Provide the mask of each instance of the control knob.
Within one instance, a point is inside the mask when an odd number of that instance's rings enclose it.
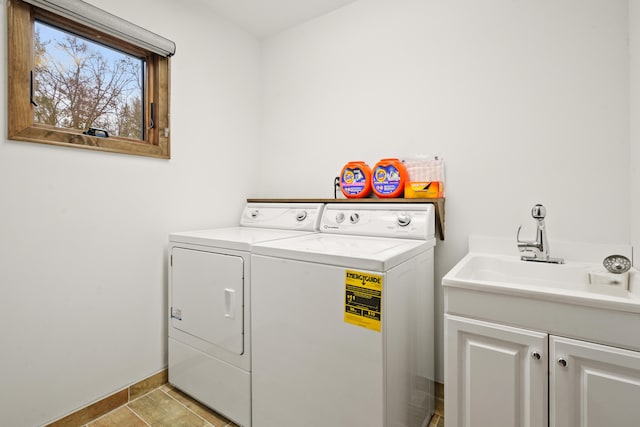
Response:
[[[397,223],[399,226],[404,227],[408,226],[411,222],[411,216],[408,214],[404,213],[400,213],[397,217]]]

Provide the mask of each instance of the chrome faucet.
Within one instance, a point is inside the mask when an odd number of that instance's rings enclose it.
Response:
[[[522,225],[519,226],[517,233],[517,245],[520,252],[524,253],[521,257],[522,260],[527,261],[542,262],[559,264],[563,264],[564,260],[560,258],[553,258],[549,256],[549,246],[546,234],[546,229],[544,221],[546,214],[546,208],[540,204],[536,204],[531,211],[532,216],[537,222],[536,240],[532,241],[520,241],[519,236]]]

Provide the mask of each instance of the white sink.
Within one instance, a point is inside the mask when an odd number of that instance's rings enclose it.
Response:
[[[443,277],[444,310],[447,314],[542,332],[546,334],[572,338],[640,352],[640,271],[631,268],[626,286],[590,284],[590,273],[605,271],[601,261],[612,253],[632,257],[632,248],[626,245],[601,245],[567,242],[553,242],[552,256],[565,258],[565,264],[546,264],[521,260],[513,239],[491,238],[471,236],[469,240],[469,253],[461,260]]]
[[[552,264],[524,261],[517,256],[476,253],[470,252],[443,278],[443,286],[455,287],[503,294],[524,296],[532,298],[604,308],[615,310],[640,313],[640,276],[638,270],[632,269],[623,275],[616,275],[606,272],[601,264],[586,262],[569,261],[564,264]],[[592,284],[597,279],[598,283]]]

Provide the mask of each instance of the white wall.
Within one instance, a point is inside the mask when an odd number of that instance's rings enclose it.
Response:
[[[631,117],[639,116],[639,32],[631,31],[631,62],[627,51],[627,24],[640,29],[640,13],[636,0],[631,0],[631,19],[627,18],[627,0],[487,1],[364,0],[264,41],[261,62],[258,43],[193,2],[100,0],[93,3],[176,41],[179,49],[172,61],[172,157],[170,161],[6,141],[6,115],[0,115],[0,306],[2,315],[0,365],[0,425],[31,426],[46,423],[166,367],[166,243],[168,231],[234,224],[246,196],[330,196],[333,178],[347,161],[362,159],[372,164],[384,156],[439,152],[447,161],[447,237],[437,248],[436,281],[465,253],[468,234],[488,234],[513,238],[518,224],[530,225],[529,208],[538,201],[548,206],[549,239],[616,243],[632,241],[640,245],[640,125],[629,120],[629,88],[631,92]],[[6,82],[6,1],[0,0],[0,81]],[[442,317],[442,294],[438,288],[437,318]],[[6,85],[2,83],[0,103],[6,106]],[[263,109],[261,129],[258,125],[259,108]],[[442,381],[442,357],[437,370]],[[261,151],[254,151],[259,135]]]
[[[630,8],[629,12],[630,40],[630,80],[631,84],[630,97],[630,145],[631,153],[630,157],[631,177],[630,199],[631,203],[631,237],[634,249],[634,266],[640,266],[640,146],[640,0],[630,0],[629,3]]]
[[[503,236],[514,239],[518,224],[525,224],[522,237],[531,238],[534,229],[529,210],[534,203],[544,203],[548,210],[547,224],[552,253],[554,240],[629,243],[629,73],[627,0],[570,0],[488,1],[363,0],[266,40],[263,49],[264,69],[263,130],[260,177],[262,196],[332,196],[332,179],[349,160],[366,160],[371,166],[382,157],[434,152],[444,156],[447,168],[446,239],[436,247],[436,283],[466,252],[468,234]],[[442,381],[442,290],[437,286],[437,378]]]
[[[7,141],[5,113],[0,118],[0,311],[2,315],[0,363],[0,426],[35,426],[47,423],[166,367],[166,258],[167,236],[170,231],[234,224],[256,181],[254,159],[246,157],[255,147],[258,129],[259,42],[219,19],[201,6],[166,0],[92,0],[94,4],[176,41],[178,51],[172,60],[171,97],[172,160],[162,160],[19,142]],[[6,1],[0,1],[0,56],[4,59],[0,68],[0,104],[6,107]]]

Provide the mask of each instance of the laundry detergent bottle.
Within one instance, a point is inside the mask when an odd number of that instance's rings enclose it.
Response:
[[[379,161],[374,167],[372,174],[372,181],[373,191],[379,198],[391,198],[402,197],[404,193],[405,182],[408,180],[408,173],[404,164],[398,158],[387,158]]]
[[[346,164],[343,168],[340,175],[340,187],[343,194],[348,198],[362,198],[366,197],[371,193],[372,183],[371,169],[364,161],[354,161]]]

